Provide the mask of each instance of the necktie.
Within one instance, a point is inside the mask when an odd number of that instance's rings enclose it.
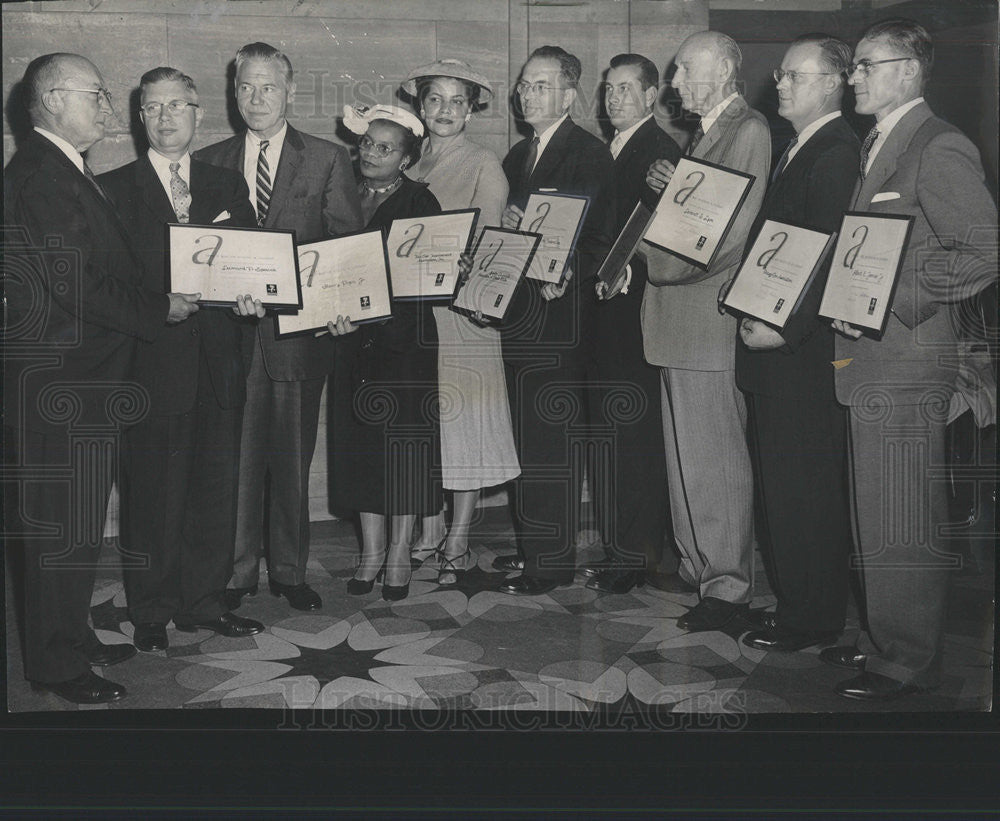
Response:
[[[610,145],[610,150],[612,155],[616,160],[624,144],[624,141],[621,132],[617,132]]]
[[[87,163],[84,160],[83,169],[84,175],[104,201],[110,202],[106,193],[98,181]]]
[[[703,137],[705,133],[700,123],[692,136],[691,142],[689,144],[686,152],[687,156],[692,154]]]
[[[260,152],[258,158],[256,178],[257,221],[259,227],[263,227],[268,211],[271,194],[271,179],[269,166],[266,156],[266,150],[269,144],[268,139],[260,142]]]
[[[522,178],[526,183],[530,177],[538,156],[539,139],[536,134],[533,138],[529,146],[525,159],[522,171]]]
[[[866,175],[869,155],[872,148],[879,135],[877,127],[873,127],[866,137],[862,145],[860,156],[860,168],[862,180]]]
[[[797,144],[797,135],[789,142],[775,167],[771,177],[772,184],[780,175],[786,166],[788,162],[790,154],[793,149]]]
[[[192,199],[188,186],[178,173],[180,166],[179,162],[173,162],[168,166],[171,173],[170,180],[170,187],[174,210],[179,222],[184,223],[189,223],[189,212]]]

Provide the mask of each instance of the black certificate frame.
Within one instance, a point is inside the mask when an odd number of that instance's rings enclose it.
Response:
[[[712,266],[749,194],[756,176],[745,172],[737,171],[703,159],[685,155],[681,159],[696,164],[705,166],[714,170],[742,178],[746,181],[743,191],[724,228],[713,252],[707,262],[702,262],[648,239],[644,238],[649,244],[672,255],[701,270],[708,271]],[[665,186],[658,197],[654,214],[658,211],[663,198],[669,186]]]
[[[785,226],[818,234],[826,235],[827,239],[819,256],[813,263],[811,270],[788,315],[784,325],[779,325],[763,317],[748,313],[729,304],[728,299],[731,288],[721,302],[728,312],[737,318],[748,317],[762,322],[782,335],[794,324],[803,318],[799,315],[808,296],[817,283],[819,277],[829,259],[840,232],[821,231],[803,224],[786,220],[767,219],[762,225],[749,247],[751,251],[759,238],[764,226],[769,222],[778,226]],[[734,285],[746,268],[750,257],[746,257],[741,264],[733,281]]]
[[[431,220],[440,217],[472,213],[473,217],[465,243],[459,254],[467,254],[472,246],[476,228],[481,214],[481,209],[475,208],[454,209],[422,217],[408,217],[392,221],[385,229],[383,235],[383,243],[386,253],[386,259],[390,261],[390,267],[386,269],[391,293],[393,284],[393,275],[391,265],[391,259],[388,254],[388,239],[394,224],[398,221],[411,221],[417,219]],[[421,296],[392,296],[396,300],[401,302],[412,301],[427,301],[441,303],[447,303],[453,299],[454,290],[440,294]],[[460,277],[456,277],[456,282]]]
[[[867,220],[894,220],[907,222],[907,227],[901,245],[882,317],[882,321],[877,329],[864,326],[851,325],[864,335],[877,341],[881,341],[885,333],[898,285],[903,263],[906,257],[910,239],[915,221],[914,217],[910,215],[865,211],[846,211],[843,215],[838,233],[838,238],[842,238],[844,220],[849,217],[860,217]],[[839,318],[820,313],[820,317],[833,321]],[[825,299],[826,289],[830,287],[830,281],[828,276],[823,296]],[[834,253],[838,250],[835,246]]]
[[[365,234],[380,234],[383,258],[384,272],[389,300],[390,313],[358,320],[351,319],[352,324],[357,326],[379,322],[392,318],[391,307],[393,299],[391,279],[389,275],[388,251],[386,247],[385,236],[381,229],[365,229],[341,234],[337,236],[299,246],[297,250],[308,249],[310,245],[329,242]],[[276,340],[281,340],[300,337],[313,337],[318,330],[327,331],[326,325],[286,332],[279,332],[280,319],[276,317],[274,325],[274,336]],[[298,261],[298,253],[295,257]]]
[[[537,189],[530,192],[525,203],[525,208],[532,195],[570,199],[585,200],[584,207],[579,217],[569,251],[558,281],[554,284],[561,286],[565,281],[566,270],[573,258],[591,203],[591,198],[586,195],[564,193],[556,190],[547,190]],[[523,214],[516,229],[520,232],[526,234],[539,233],[528,230],[520,230],[524,220]],[[547,280],[530,277],[525,273],[522,279],[529,278],[544,284],[549,284]],[[544,239],[544,231],[538,235]]]
[[[487,232],[532,237],[534,242],[517,276],[517,281],[500,315],[488,314],[484,313],[483,316],[497,323],[502,323],[510,306],[513,302],[515,296],[525,281],[527,272],[542,240],[542,235],[538,233],[505,228],[497,226],[483,226],[472,252],[473,264]],[[453,294],[450,309],[455,312],[471,318],[475,317],[476,312],[456,306],[454,302],[462,288],[467,286],[473,275],[471,273],[469,279],[463,282],[460,277]]]
[[[633,210],[598,270],[597,275],[598,280],[605,283],[609,290],[614,290],[618,283],[623,278],[625,269],[636,252],[650,223],[655,215],[655,210],[648,207],[640,199]]]
[[[166,285],[168,292],[173,292],[172,282],[171,247],[171,231],[208,230],[215,234],[226,234],[239,232],[276,235],[290,235],[297,299],[295,303],[265,299],[266,293],[262,295],[257,291],[246,291],[260,301],[265,309],[276,310],[298,310],[302,308],[301,278],[298,262],[298,249],[296,233],[293,229],[261,229],[257,228],[179,223],[168,222],[165,226],[165,246],[167,281]],[[235,307],[236,300],[206,300],[199,300],[197,304],[209,307]]]

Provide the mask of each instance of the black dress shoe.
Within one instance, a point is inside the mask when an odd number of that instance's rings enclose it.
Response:
[[[628,570],[612,568],[599,572],[588,581],[585,587],[601,592],[616,594],[623,594],[627,593],[637,586],[641,587],[645,582],[643,570]]]
[[[138,649],[144,652],[149,652],[167,649],[169,644],[166,631],[166,625],[161,623],[137,623],[135,627],[133,642]]]
[[[774,626],[760,630],[751,631],[742,638],[742,642],[747,646],[766,651],[792,652],[819,645],[826,645],[835,641],[838,633],[808,631],[804,632],[793,630],[774,624]],[[771,614],[766,614],[764,618],[770,621],[767,617]]]
[[[664,592],[689,594],[698,592],[698,587],[687,582],[677,574],[667,575],[648,571],[645,575],[645,583],[655,588]]]
[[[505,572],[523,571],[524,567],[524,560],[517,554],[511,554],[507,555],[495,557],[492,563],[493,569]]]
[[[867,701],[892,701],[915,693],[922,692],[924,688],[911,684],[904,683],[883,675],[871,672],[863,672],[859,675],[835,686],[835,692],[843,697]]]
[[[606,557],[605,558],[582,565],[579,570],[584,576],[593,577],[604,571],[612,568],[614,564],[613,559]]]
[[[37,691],[46,691],[51,692],[70,702],[77,704],[98,704],[119,701],[127,695],[127,691],[125,687],[98,676],[89,671],[69,681],[53,683],[32,682],[32,688]]]
[[[514,595],[535,596],[548,593],[559,587],[568,586],[568,583],[562,583],[554,580],[534,577],[523,574],[500,586],[499,591]]]
[[[242,602],[243,596],[254,596],[258,591],[258,583],[248,587],[228,588],[225,591],[225,600],[227,609],[231,611],[239,608]]]
[[[859,651],[853,646],[837,646],[824,649],[819,654],[820,660],[830,665],[849,669],[862,670],[864,669],[867,656]]]
[[[713,597],[707,596],[677,620],[677,625],[682,629],[692,632],[719,630],[735,619],[745,614],[749,609],[749,605],[732,603]]]
[[[322,601],[320,597],[308,584],[304,583],[297,585],[286,585],[270,580],[269,585],[271,592],[274,596],[285,596],[292,608],[301,611],[312,611],[321,609]]]
[[[777,628],[777,618],[775,612],[766,610],[762,608],[748,610],[744,617],[744,621],[755,631],[768,631]]]
[[[136,648],[131,644],[124,643],[120,644],[106,645],[99,643],[86,651],[87,662],[92,666],[104,667],[114,665],[129,659],[136,655]]]
[[[174,621],[176,629],[182,632],[196,632],[199,628],[213,631],[224,636],[234,638],[245,637],[261,633],[264,629],[264,625],[255,620],[240,617],[226,611],[216,619],[195,622]]]

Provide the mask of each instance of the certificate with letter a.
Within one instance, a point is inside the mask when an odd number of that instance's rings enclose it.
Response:
[[[459,258],[468,248],[473,228],[480,209],[464,209],[431,216],[393,220],[386,241],[393,298],[409,300],[437,299],[450,300],[457,282]]]
[[[541,241],[527,274],[529,278],[555,284],[559,284],[568,268],[572,268],[573,254],[589,205],[589,198],[584,196],[546,192],[542,191],[530,194],[524,209],[524,214],[518,226],[522,232],[541,234]]]
[[[453,301],[453,310],[470,316],[480,311],[487,318],[502,320],[511,302],[512,296],[530,265],[541,240],[541,235],[495,227],[485,227],[474,252],[472,268],[468,280],[459,285]]]

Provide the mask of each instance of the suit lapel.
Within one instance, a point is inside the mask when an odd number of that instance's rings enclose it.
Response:
[[[895,172],[899,158],[906,149],[916,132],[933,114],[926,103],[921,103],[905,114],[892,130],[872,163],[868,172],[857,188],[853,208],[863,210],[870,206],[872,198],[881,190],[883,185]]]
[[[526,188],[529,193],[536,186],[533,180],[545,181],[552,171],[561,161],[568,136],[575,124],[569,116],[565,121],[556,129],[541,156],[538,160],[532,173],[526,182]]]
[[[170,200],[148,157],[143,154],[136,163],[135,180],[137,187],[141,190],[144,202],[156,219],[162,222],[176,222],[177,218]]]
[[[264,227],[272,227],[278,219],[290,193],[291,187],[303,158],[304,144],[296,130],[288,124],[282,151],[275,174],[272,190],[272,194]]]
[[[655,120],[651,119],[643,124],[631,137],[626,143],[615,160],[614,165],[616,171],[626,168],[634,155],[638,152],[651,129],[655,127]]]
[[[737,96],[720,114],[698,144],[692,154],[693,157],[703,158],[709,153],[711,149],[720,139],[722,134],[728,127],[731,121],[740,116],[747,107],[745,102],[741,96]]]

